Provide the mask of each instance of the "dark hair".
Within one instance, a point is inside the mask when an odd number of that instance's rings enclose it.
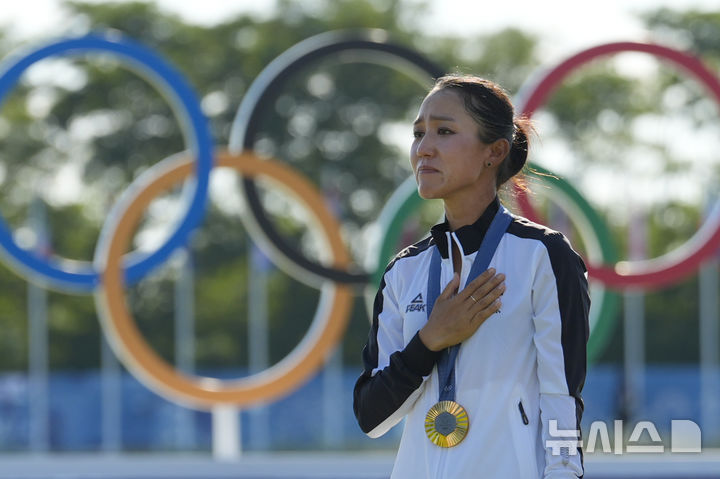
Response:
[[[515,118],[514,108],[506,92],[497,84],[489,80],[470,75],[451,74],[438,78],[430,93],[440,90],[448,89],[457,92],[463,100],[467,111],[479,125],[479,139],[483,142],[488,144],[502,138],[506,139],[510,145],[509,153],[500,166],[497,173],[496,184],[498,188],[512,178],[522,170],[527,160],[529,142],[528,135],[532,127],[529,119],[524,117]]]

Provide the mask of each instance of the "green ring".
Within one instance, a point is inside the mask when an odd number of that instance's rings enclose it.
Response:
[[[382,235],[373,266],[372,280],[368,300],[370,302],[380,283],[387,264],[395,253],[405,220],[423,204],[423,200],[418,196],[415,179],[411,176],[400,185],[385,205],[377,221],[378,234]],[[558,192],[573,203],[587,219],[593,234],[597,239],[600,254],[604,264],[614,264],[619,257],[609,229],[601,217],[570,183],[553,175],[549,170],[530,163],[529,175],[557,188]],[[617,313],[620,302],[618,294],[602,287],[599,307],[591,309],[590,318],[591,333],[589,338],[587,351],[588,363],[594,362],[606,346],[611,337],[617,321]],[[373,311],[370,306],[367,311]]]

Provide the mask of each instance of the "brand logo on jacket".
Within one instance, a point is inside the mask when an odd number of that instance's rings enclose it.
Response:
[[[425,305],[421,292],[406,306],[406,313],[411,312],[425,312],[426,305]]]

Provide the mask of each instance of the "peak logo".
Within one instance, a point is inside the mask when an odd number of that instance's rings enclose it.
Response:
[[[406,313],[411,312],[425,312],[426,305],[425,305],[421,292],[406,306]]]

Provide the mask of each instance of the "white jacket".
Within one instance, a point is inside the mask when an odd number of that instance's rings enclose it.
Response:
[[[437,247],[442,255],[441,292],[453,276],[451,241],[456,243],[462,255],[461,286],[465,285],[475,254],[500,203],[496,200],[475,224],[450,232],[446,223],[433,227],[431,236],[401,251],[388,266],[375,300],[373,324],[363,353],[364,371],[355,385],[354,408],[360,427],[371,437],[379,437],[405,418],[404,430],[392,475],[393,479],[487,478],[522,479],[583,477],[581,448],[559,448],[571,444],[578,446],[580,423],[583,407],[581,392],[585,379],[589,300],[585,265],[561,234],[514,216],[489,265],[506,276],[501,310],[486,321],[472,337],[461,344],[455,367],[456,401],[468,411],[470,424],[467,436],[457,447],[445,449],[432,444],[424,432],[425,413],[438,401],[437,354],[424,347],[417,333],[427,320],[426,303],[428,270],[433,249]]]

